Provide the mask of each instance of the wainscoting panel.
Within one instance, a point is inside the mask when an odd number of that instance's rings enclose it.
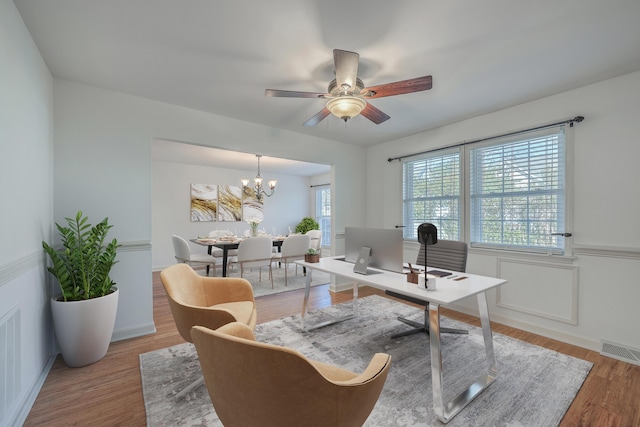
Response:
[[[508,284],[497,289],[497,306],[545,318],[570,324],[577,325],[578,319],[578,267],[553,263],[532,262],[518,259],[506,259],[498,258],[497,263],[498,277],[508,280]]]

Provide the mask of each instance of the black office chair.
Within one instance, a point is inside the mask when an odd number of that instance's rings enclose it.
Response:
[[[430,268],[439,268],[459,272],[466,272],[468,245],[464,242],[449,240],[437,240],[437,244],[429,245],[427,262]],[[394,335],[390,338],[397,338],[423,332],[429,334],[429,320],[428,301],[404,295],[391,291],[385,291],[386,294],[400,299],[424,306],[424,322],[423,324],[398,316],[398,320],[415,328]],[[417,257],[416,264],[423,265],[425,257],[425,244],[421,244],[419,252]],[[442,333],[468,334],[467,330],[447,328],[439,328]]]

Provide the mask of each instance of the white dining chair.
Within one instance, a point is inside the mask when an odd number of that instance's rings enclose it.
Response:
[[[269,278],[274,288],[271,263],[272,253],[272,241],[270,237],[251,237],[240,242],[237,251],[237,256],[235,256],[232,262],[240,265],[240,277],[243,277],[245,267],[246,268],[259,268],[259,281],[262,281],[261,276],[263,267],[269,267]]]
[[[322,232],[319,230],[310,230],[305,234],[310,236],[311,241],[310,242],[310,248],[316,250],[318,254],[319,253],[320,253],[322,245]]]
[[[281,252],[273,254],[272,260],[275,262],[284,263],[285,273],[285,286],[287,286],[288,276],[288,264],[298,260],[304,259],[304,256],[310,247],[311,237],[305,233],[304,235],[291,235],[284,239],[281,249]],[[296,275],[297,273],[297,264],[296,266]]]
[[[176,235],[172,235],[172,240],[176,259],[178,263],[185,263],[192,266],[199,265],[210,266],[214,276],[216,275],[216,265],[215,258],[211,255],[200,253],[191,253],[189,244],[183,237]]]

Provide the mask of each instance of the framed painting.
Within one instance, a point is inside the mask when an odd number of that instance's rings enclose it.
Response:
[[[192,183],[190,191],[191,199],[190,217],[192,222],[199,222],[216,221],[218,216],[218,186],[209,184],[196,184]]]
[[[264,219],[264,215],[263,202],[256,197],[256,192],[252,189],[247,187],[243,189],[242,194],[242,217],[244,221],[248,221],[253,219],[257,219],[261,221]]]
[[[242,190],[240,186],[218,185],[218,221],[242,221]]]

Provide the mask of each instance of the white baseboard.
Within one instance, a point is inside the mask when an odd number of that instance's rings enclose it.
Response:
[[[38,376],[28,391],[21,400],[18,402],[14,411],[8,414],[6,426],[15,427],[19,427],[23,425],[26,420],[41,389],[46,380],[51,369],[56,359],[56,355],[49,356],[49,358],[43,369]]]
[[[126,328],[115,330],[113,331],[111,342],[114,342],[146,335],[155,334],[156,330],[154,322],[142,325],[131,328]]]
[[[490,317],[491,321],[549,338],[590,350],[600,352],[601,348],[601,342],[591,340],[583,337],[546,328],[495,314],[490,312]],[[464,306],[454,305],[445,307],[459,312],[477,317],[479,317],[478,311]]]
[[[600,352],[602,346],[601,342],[570,334],[542,327],[517,320],[502,316],[490,313],[490,317],[491,321],[553,339],[593,351]],[[445,307],[459,312],[477,317],[479,317],[478,311],[465,306],[455,305]],[[352,282],[344,282],[342,283],[332,283],[329,289],[332,292],[348,291],[352,289]]]

